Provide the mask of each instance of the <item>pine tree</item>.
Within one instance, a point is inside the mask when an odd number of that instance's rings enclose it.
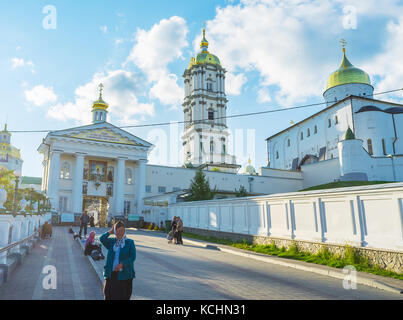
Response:
[[[205,176],[205,175],[200,168],[196,173],[195,176],[191,181],[190,189],[191,195],[186,198],[185,197],[185,201],[192,201],[209,200],[213,199],[216,192],[216,187],[212,192],[209,185],[209,181]]]
[[[236,197],[247,197],[248,195],[247,191],[243,185],[241,185],[239,191],[235,190],[237,191],[236,193]]]

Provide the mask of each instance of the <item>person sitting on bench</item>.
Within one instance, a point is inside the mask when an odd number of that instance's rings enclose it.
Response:
[[[85,246],[84,254],[86,255],[90,255],[93,250],[97,250],[98,251],[102,254],[101,246],[99,245],[94,244],[95,240],[95,232],[93,231],[91,231],[86,241]]]
[[[41,238],[44,239],[45,239],[48,235],[50,239],[52,235],[52,226],[47,222],[46,221],[42,227],[41,234]]]

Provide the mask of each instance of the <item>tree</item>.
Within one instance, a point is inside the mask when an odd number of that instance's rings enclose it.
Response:
[[[248,195],[247,191],[243,185],[241,185],[239,190],[236,190],[236,197],[247,197]]]
[[[194,178],[191,180],[190,191],[191,194],[187,197],[186,196],[185,201],[192,201],[209,200],[213,199],[215,194],[216,194],[216,187],[212,192],[209,185],[209,181],[205,176],[205,175],[200,168],[196,173]]]
[[[15,177],[14,173],[12,170],[8,170],[4,168],[0,168],[0,186],[3,186],[7,193],[7,200],[4,204],[4,206],[8,211],[12,210],[14,195],[15,183],[14,185]]]

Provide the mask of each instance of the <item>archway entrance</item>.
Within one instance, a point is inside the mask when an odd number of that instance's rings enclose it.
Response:
[[[104,197],[88,196],[84,196],[83,199],[83,210],[86,210],[89,215],[90,216],[94,216],[94,221],[95,225],[97,225],[101,227],[107,227],[107,221],[108,211],[109,207],[108,198]]]

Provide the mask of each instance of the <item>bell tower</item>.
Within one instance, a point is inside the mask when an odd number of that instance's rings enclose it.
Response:
[[[183,104],[184,120],[184,130],[182,135],[182,139],[184,154],[183,156],[184,166],[191,167],[199,167],[209,170],[215,169],[220,171],[236,173],[240,167],[236,162],[235,156],[228,154],[229,134],[226,121],[227,101],[225,91],[225,76],[226,70],[222,67],[219,58],[208,51],[208,42],[205,36],[205,30],[203,27],[203,37],[200,43],[200,47],[201,51],[197,54],[196,58],[192,57],[188,66],[183,75],[185,91],[185,96]]]

